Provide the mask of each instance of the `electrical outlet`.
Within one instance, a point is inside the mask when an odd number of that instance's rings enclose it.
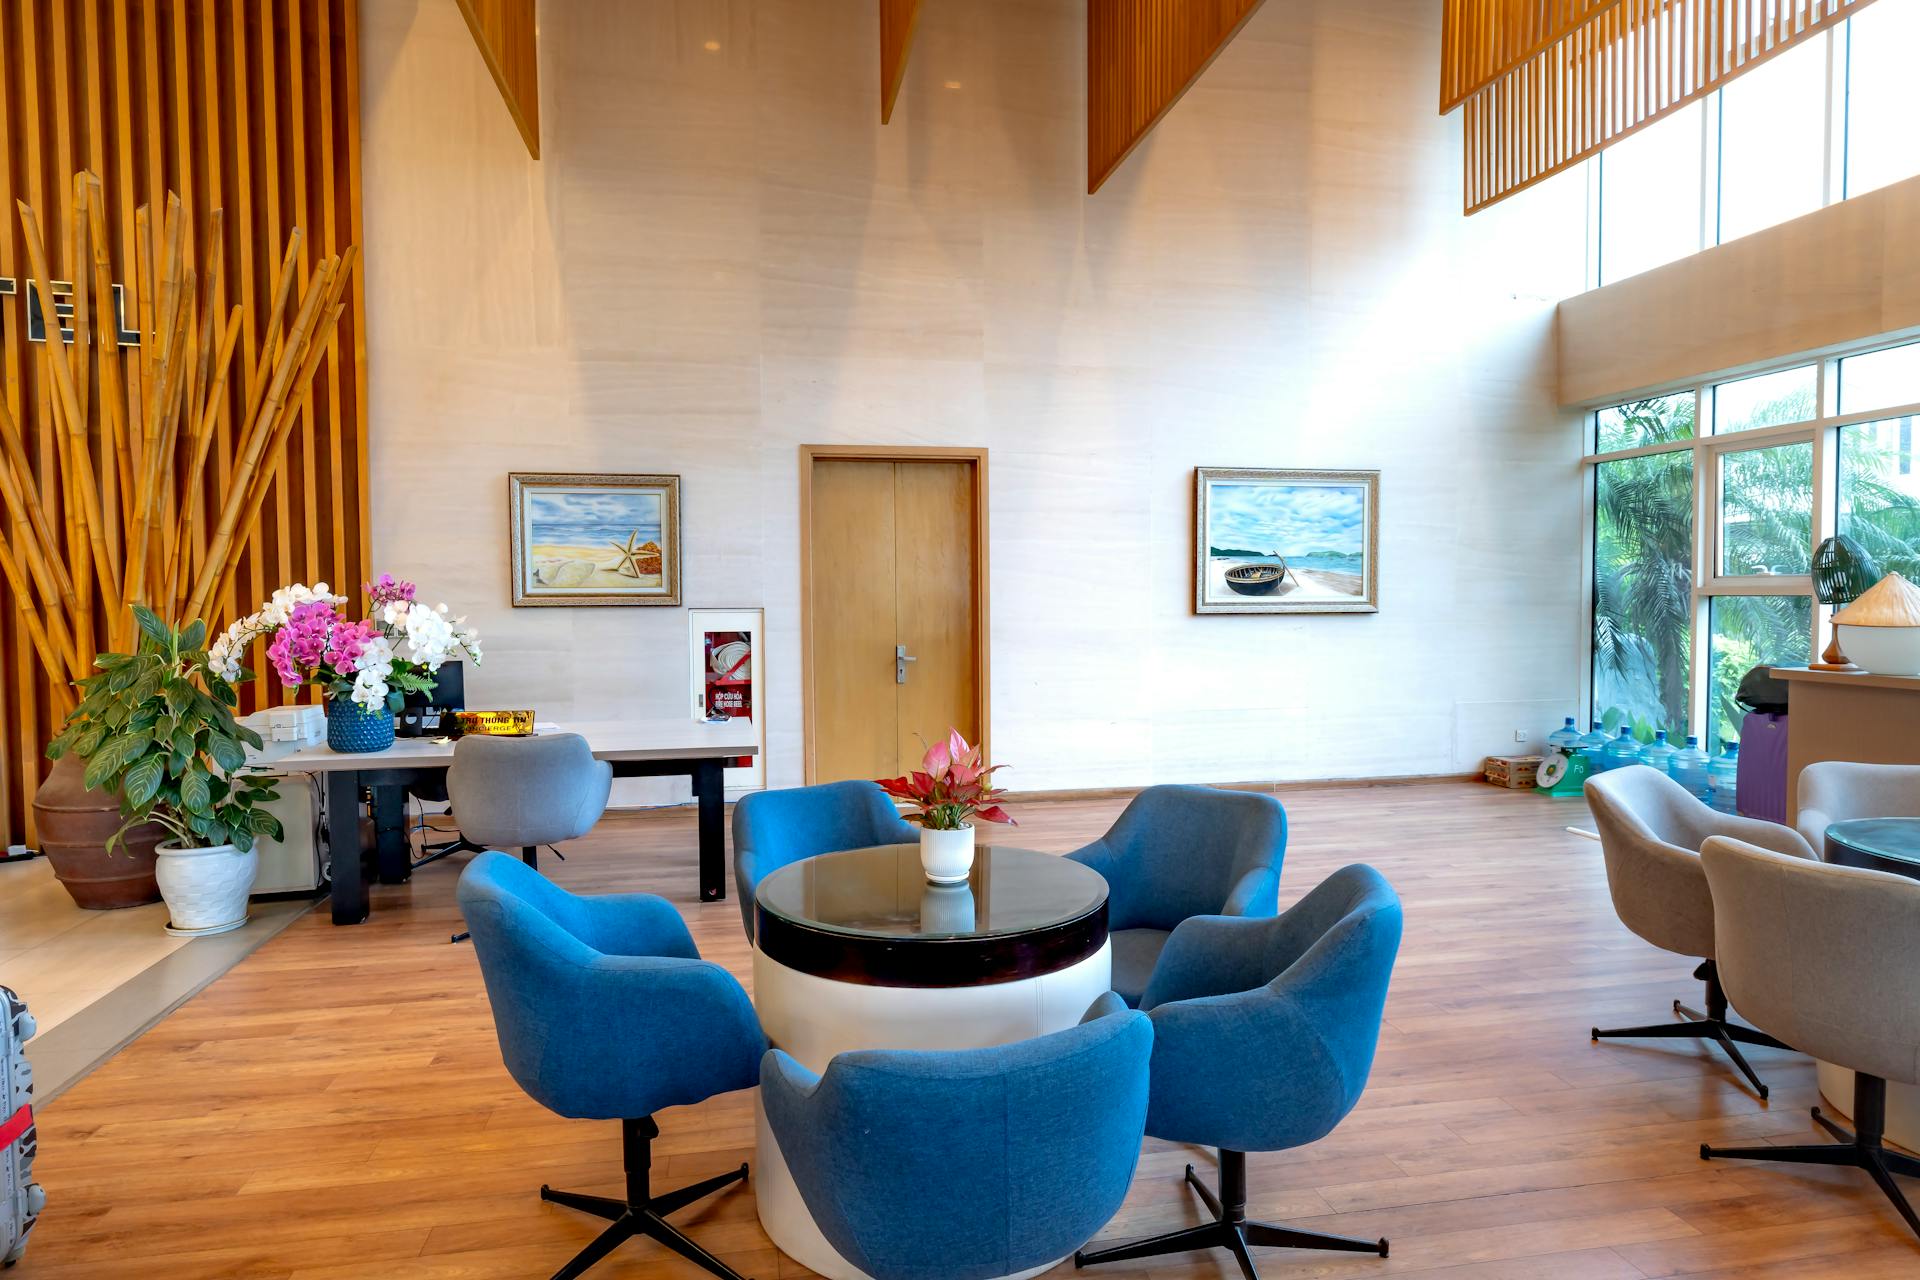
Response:
[[[1526,731],[1517,728],[1513,733],[1513,738],[1514,742],[1524,744],[1528,739]]]

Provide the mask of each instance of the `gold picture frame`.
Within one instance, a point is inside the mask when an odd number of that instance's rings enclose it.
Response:
[[[1377,613],[1378,607],[1379,471],[1195,468],[1194,518],[1194,613],[1201,614]]]
[[[509,479],[512,604],[516,607],[679,607],[682,601],[682,562],[679,475],[511,473]]]

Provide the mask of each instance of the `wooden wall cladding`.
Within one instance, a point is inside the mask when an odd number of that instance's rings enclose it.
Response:
[[[72,280],[75,264],[57,229],[67,227],[75,172],[89,170],[102,180],[113,278],[124,285],[128,311],[137,315],[136,212],[142,204],[163,212],[170,191],[182,199],[187,236],[205,253],[211,211],[225,209],[223,307],[244,306],[244,368],[235,368],[213,447],[223,479],[234,464],[234,434],[250,394],[267,371],[260,360],[256,317],[266,314],[290,230],[303,230],[294,286],[303,291],[317,263],[360,241],[358,0],[0,0],[0,278],[18,281],[28,271],[16,199],[38,211],[56,280]],[[213,624],[250,610],[276,586],[300,579],[354,592],[368,575],[363,287],[356,272],[348,306],[287,444],[285,461]],[[31,839],[29,804],[42,773],[42,748],[54,729],[48,695],[20,618],[21,603],[0,585],[0,823],[9,842]],[[25,290],[0,295],[0,352],[8,407],[21,421],[37,465],[52,475],[53,423],[38,416],[36,382],[47,375],[44,345],[29,339]],[[280,698],[277,686],[257,681],[242,692],[248,709]],[[43,481],[43,499],[57,510],[63,496]]]
[[[1470,214],[1562,171],[1715,90],[1744,71],[1836,25],[1871,0],[1620,0],[1598,6],[1533,52],[1484,77],[1481,87],[1464,98],[1464,206]],[[1442,83],[1459,68],[1485,68],[1494,62],[1487,50],[1468,47],[1499,40],[1499,10],[1535,8],[1517,0],[1450,0],[1443,14]]]
[[[1094,193],[1256,11],[1264,0],[1088,0],[1087,27],[1088,193]]]
[[[533,159],[540,158],[540,129],[536,0],[456,0],[484,60]]]

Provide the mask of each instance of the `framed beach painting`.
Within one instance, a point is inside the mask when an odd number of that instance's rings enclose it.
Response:
[[[1202,614],[1253,613],[1369,613],[1377,611],[1379,472],[1195,468],[1195,612]]]
[[[629,475],[513,473],[509,478],[513,606],[679,606],[681,601],[680,477],[673,475]]]

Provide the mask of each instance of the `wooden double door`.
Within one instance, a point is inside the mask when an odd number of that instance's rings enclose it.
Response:
[[[813,782],[896,776],[917,766],[928,744],[955,727],[972,742],[986,734],[986,458],[984,450],[873,451],[821,446],[802,450],[807,776]]]

